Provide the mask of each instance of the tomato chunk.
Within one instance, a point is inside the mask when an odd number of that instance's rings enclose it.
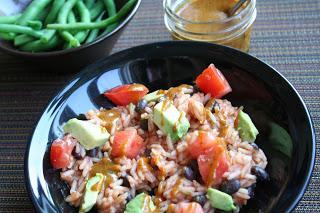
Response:
[[[63,140],[59,139],[56,139],[52,144],[50,150],[50,161],[52,166],[56,169],[66,168],[70,163],[72,159],[72,151],[76,143],[71,140],[67,139]]]
[[[168,208],[168,213],[202,213],[204,212],[200,204],[195,202],[191,202],[189,203],[185,202],[181,202],[177,204],[170,204]]]
[[[197,160],[199,169],[202,179],[207,186],[213,186],[217,185],[221,183],[223,174],[228,171],[229,167],[229,163],[226,151],[226,147],[222,143],[218,145],[217,145],[209,150],[204,154],[200,155]]]
[[[210,64],[196,79],[196,84],[200,89],[202,92],[206,93],[210,93],[212,98],[220,98],[228,93],[232,91],[232,90],[229,84],[221,72],[212,64]]]
[[[143,140],[137,133],[137,129],[127,129],[127,130],[116,132],[112,146],[111,156],[112,155],[114,157],[118,157],[125,156],[132,159],[136,157],[140,152],[144,145]]]
[[[123,106],[127,105],[131,103],[136,104],[141,99],[149,92],[148,88],[141,84],[126,84],[128,85],[124,85],[118,86],[109,90],[104,93],[104,96],[111,100],[114,104],[118,105]]]
[[[189,153],[193,159],[197,159],[198,157],[199,156],[206,153],[209,149],[215,146],[216,146],[216,136],[214,136],[211,132],[205,131],[199,131],[196,133],[193,134],[197,134],[197,137],[194,139],[192,136],[188,142],[187,140],[188,145],[187,149]]]

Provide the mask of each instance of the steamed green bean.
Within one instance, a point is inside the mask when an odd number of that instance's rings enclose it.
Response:
[[[12,33],[1,33],[0,31],[0,37],[1,39],[10,41],[15,39],[15,35]]]
[[[35,17],[40,14],[51,1],[52,0],[33,0],[27,7],[22,14],[18,19],[16,22],[16,24],[23,25],[27,25],[27,22],[31,20],[34,20]]]
[[[56,21],[58,14],[62,6],[64,5],[65,1],[66,0],[54,0],[53,4],[52,5],[51,9],[48,15],[45,20],[45,25],[49,24],[50,23],[54,23],[52,22]]]
[[[81,0],[77,2],[75,6],[78,11],[78,12],[80,16],[81,21],[86,23],[90,23],[91,22],[90,13],[89,11],[83,2]],[[88,35],[89,31],[90,30],[84,30],[86,31],[81,31],[75,34],[77,35],[73,36],[81,43],[85,40]]]
[[[43,34],[43,32],[34,30],[30,27],[18,25],[12,24],[0,24],[0,32],[9,33],[20,33],[32,36],[38,38],[40,38]]]
[[[115,15],[116,15],[116,6],[114,0],[103,0],[109,17],[111,17]],[[104,30],[103,34],[106,34],[110,32],[118,26],[119,22],[118,21],[106,27],[105,32]]]
[[[98,35],[100,30],[98,29],[95,29],[91,30],[85,42],[85,43],[89,43],[96,39],[96,38]],[[101,21],[104,14],[104,13],[105,12],[101,13],[99,17],[96,19],[96,22]]]
[[[3,24],[12,24],[16,22],[21,15],[22,14],[15,14],[17,15],[4,16],[0,16],[0,23]]]
[[[14,39],[14,45],[16,46],[20,46],[27,43],[31,41],[33,41],[36,39],[33,37],[28,35],[22,34],[17,36]]]
[[[122,19],[132,8],[136,2],[138,0],[129,0],[119,11],[116,15],[108,18],[99,22],[94,22],[88,23],[80,22],[72,24],[50,24],[46,26],[50,29],[65,30],[77,30],[96,29],[101,29],[106,27]]]

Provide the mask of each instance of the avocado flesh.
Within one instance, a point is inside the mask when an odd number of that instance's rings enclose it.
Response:
[[[102,187],[102,182],[103,184],[104,177],[101,173],[97,173],[94,177],[91,178],[87,181],[86,186],[85,192],[82,203],[80,207],[79,213],[82,213],[90,211],[91,209],[95,204],[97,200],[98,195]]]
[[[232,198],[230,195],[220,191],[213,188],[209,188],[207,192],[206,197],[208,198],[211,205],[214,208],[225,211],[232,211],[236,209],[236,207],[233,202]]]
[[[103,127],[94,124],[88,121],[84,121],[74,118],[72,119],[71,119],[65,124],[63,128],[65,133],[70,133],[73,137],[77,139],[80,144],[87,150],[89,150],[102,145],[109,139],[110,135],[107,130]]]
[[[183,137],[187,132],[190,126],[190,124],[186,117],[184,112],[180,112],[171,102],[170,100],[165,100],[155,105],[154,110],[154,122],[163,133],[170,136],[173,141],[175,141]]]
[[[144,96],[143,99],[144,99],[148,102],[155,101],[159,99],[160,97],[164,96],[164,93],[162,93],[158,90],[155,91],[150,93]]]
[[[155,206],[152,201],[150,196],[145,194],[146,193],[141,193],[138,195],[133,199],[131,201],[127,203],[126,208],[124,212],[127,213],[135,213],[152,212],[154,209],[155,211]]]
[[[259,132],[258,131],[248,114],[247,114],[241,110],[240,109],[238,116],[238,125],[237,129],[242,140],[242,141],[246,141],[250,143],[254,142]]]
[[[268,125],[270,125],[270,132],[269,141],[271,145],[272,148],[279,151],[285,155],[289,158],[293,157],[292,156],[292,153],[293,147],[291,138],[287,131],[279,125],[273,122],[272,122]]]

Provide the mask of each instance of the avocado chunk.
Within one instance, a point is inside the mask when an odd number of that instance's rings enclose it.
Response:
[[[209,188],[207,192],[206,197],[208,198],[210,203],[212,207],[225,211],[232,211],[236,209],[231,196],[230,195],[213,188]]]
[[[71,119],[65,124],[63,128],[65,133],[70,133],[73,137],[77,139],[82,146],[87,150],[89,150],[102,145],[109,139],[110,135],[107,130],[103,127],[94,124],[88,121],[84,121],[74,118],[72,119]]]
[[[190,124],[187,118],[186,117],[184,112],[180,112],[172,103],[170,100],[165,100],[155,105],[154,110],[154,122],[164,134],[169,135],[173,141],[175,141],[183,137],[187,132],[190,126]]]
[[[250,142],[250,143],[255,141],[256,137],[258,134],[259,133],[248,114],[247,114],[241,110],[240,110],[238,114],[238,125],[237,129],[239,133],[241,139],[244,141]]]
[[[127,203],[125,211],[125,213],[136,213],[151,212],[155,210],[155,206],[153,202],[152,201],[151,196],[148,195],[144,193],[141,193],[138,195],[128,203]]]
[[[150,93],[144,96],[143,99],[144,99],[148,102],[155,101],[159,99],[160,97],[164,96],[164,93],[159,90],[157,90],[155,91]]]
[[[91,178],[87,181],[86,186],[85,193],[83,198],[82,203],[79,210],[80,213],[88,212],[95,204],[97,200],[98,195],[102,187],[102,185],[104,178],[103,174],[99,173],[98,173],[93,177]]]

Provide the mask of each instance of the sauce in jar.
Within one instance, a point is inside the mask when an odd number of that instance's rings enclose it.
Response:
[[[256,17],[255,0],[252,0],[244,4],[235,15],[228,17],[228,12],[239,0],[180,0],[165,0],[165,22],[166,26],[169,30],[174,38],[180,40],[193,40],[217,43],[229,46],[245,51],[249,50],[251,30],[252,30],[252,25]]]

